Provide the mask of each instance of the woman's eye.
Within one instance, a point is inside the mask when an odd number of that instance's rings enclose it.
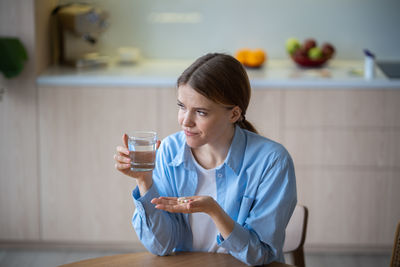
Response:
[[[206,112],[202,111],[197,111],[200,116],[205,116],[208,114]]]
[[[184,105],[179,103],[177,104],[179,109],[184,109]]]

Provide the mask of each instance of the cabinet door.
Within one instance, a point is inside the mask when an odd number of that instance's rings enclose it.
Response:
[[[394,229],[400,216],[400,195],[397,191],[400,187],[400,116],[400,90],[329,90],[318,89],[316,90],[285,90],[282,104],[285,108],[282,124],[282,140],[293,157],[296,168],[299,202],[308,206],[310,211],[307,245],[316,248],[323,246],[374,247],[392,247]]]
[[[26,82],[3,82],[0,76],[0,88],[4,84],[5,92],[0,101],[0,239],[7,240],[39,240],[39,196],[38,187],[37,132],[36,109],[36,88],[32,87],[33,79],[30,79]]]
[[[282,108],[280,104],[282,94],[280,89],[276,90],[263,89],[261,90],[253,90],[250,102],[248,109],[246,113],[246,119],[251,122],[260,134],[275,141],[280,141],[280,122],[282,114],[281,110]]]
[[[159,89],[114,88],[42,87],[39,91],[40,165],[41,180],[42,232],[44,240],[83,241],[118,241],[137,242],[137,237],[131,225],[131,219],[134,209],[131,193],[136,185],[134,179],[122,175],[115,169],[113,156],[117,145],[122,145],[122,133],[128,133],[134,130],[159,130],[157,115],[159,111],[156,100]]]

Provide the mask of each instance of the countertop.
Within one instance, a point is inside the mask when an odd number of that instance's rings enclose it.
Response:
[[[288,60],[270,60],[262,67],[258,69],[247,69],[250,81],[253,89],[274,88],[343,88],[348,89],[355,88],[365,89],[372,88],[387,88],[400,89],[400,79],[388,79],[378,67],[376,69],[376,77],[372,80],[366,80],[362,75],[364,61],[332,60],[323,67],[315,69],[308,69],[297,67],[292,61]],[[132,65],[123,65],[115,63],[111,63],[104,67],[80,69],[76,69],[69,67],[54,66],[49,68],[37,78],[37,85],[42,86],[115,86],[138,87],[175,87],[177,77],[181,74],[184,69],[190,65],[193,61],[177,60],[144,60]]]

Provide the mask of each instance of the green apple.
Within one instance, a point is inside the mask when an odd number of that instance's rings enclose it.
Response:
[[[322,58],[323,54],[321,48],[317,47],[313,47],[308,50],[308,57],[313,60],[317,60]]]
[[[300,42],[295,38],[289,38],[286,42],[286,48],[287,52],[291,55],[293,55],[296,50],[300,48]]]

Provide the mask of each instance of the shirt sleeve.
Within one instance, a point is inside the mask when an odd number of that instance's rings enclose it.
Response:
[[[146,248],[152,253],[158,255],[167,255],[175,251],[185,250],[191,243],[191,239],[187,237],[192,235],[184,219],[183,214],[170,213],[165,211],[156,209],[154,205],[149,201],[160,196],[171,196],[171,192],[165,192],[164,188],[170,188],[170,186],[163,185],[162,183],[168,180],[165,173],[162,156],[158,154],[156,165],[159,165],[153,172],[153,184],[149,190],[141,197],[138,187],[134,189],[132,194],[134,203],[136,207],[132,220],[132,224],[136,232],[139,239]]]
[[[248,203],[250,208],[248,215],[243,224],[235,222],[234,228],[230,235],[224,240],[221,235],[217,235],[217,241],[220,246],[226,248],[230,254],[249,265],[258,265],[267,264],[273,261],[279,261],[284,262],[282,250],[285,237],[285,230],[297,201],[295,176],[293,163],[288,153],[287,156],[273,164],[273,167],[267,170],[258,187],[256,195],[252,201]]]

